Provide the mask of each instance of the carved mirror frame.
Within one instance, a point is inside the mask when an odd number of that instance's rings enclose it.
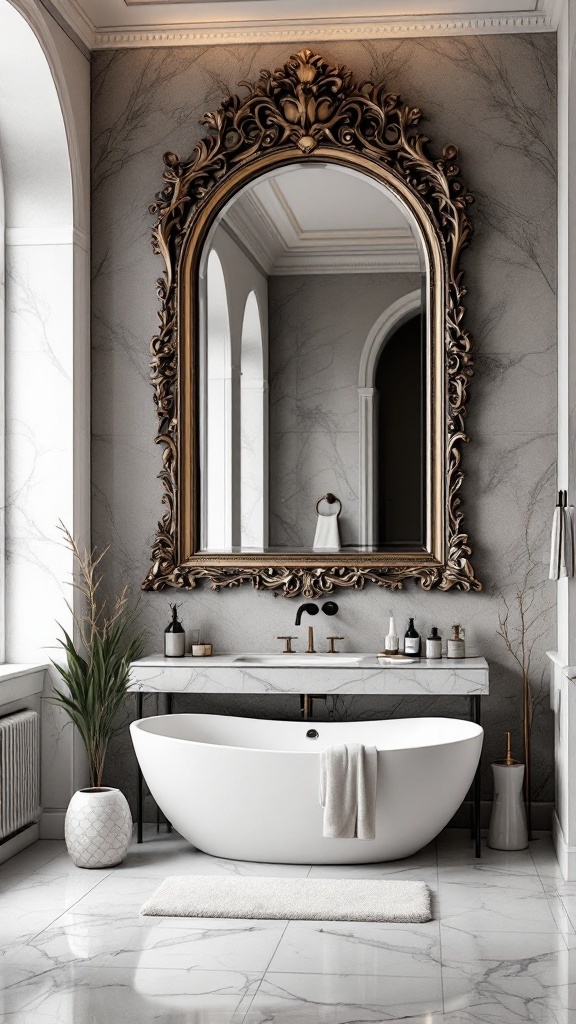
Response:
[[[251,582],[257,589],[281,589],[285,596],[317,597],[340,587],[363,588],[366,582],[395,589],[407,579],[418,580],[424,589],[481,589],[469,559],[471,548],[463,528],[461,450],[464,442],[467,387],[473,372],[471,336],[463,327],[463,288],[459,259],[473,232],[467,210],[473,200],[460,177],[455,146],[447,145],[438,159],[428,153],[428,139],[416,129],[423,115],[380,84],[355,82],[348,68],[329,65],[323,58],[304,49],[273,72],[264,70],[245,96],[232,95],[201,121],[209,130],[187,161],[165,154],[164,184],[149,212],[158,215],[153,231],[153,250],[163,256],[167,268],[158,283],[160,329],[151,341],[151,374],[159,425],[156,442],[162,446],[163,513],[153,546],[152,565],[143,584],[143,589],[194,588],[199,579],[207,579],[215,589]],[[427,551],[289,555],[285,553],[218,554],[199,552],[199,479],[196,364],[199,328],[198,268],[204,242],[216,215],[244,185],[271,169],[298,162],[336,164],[361,171],[389,188],[410,210],[420,226],[427,256],[430,291],[428,357],[432,399],[428,413],[427,495]]]

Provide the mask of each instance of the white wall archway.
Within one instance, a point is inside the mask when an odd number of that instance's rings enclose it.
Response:
[[[422,309],[422,294],[420,290],[414,290],[392,303],[377,319],[371,329],[362,350],[359,367],[358,391],[359,403],[359,509],[360,544],[369,547],[374,546],[377,517],[376,496],[377,466],[377,451],[375,436],[378,405],[378,395],[375,386],[375,374],[379,357],[388,340],[396,330]]]
[[[89,250],[89,62],[34,0],[0,0],[0,147],[5,189],[5,330],[6,540],[8,556],[5,583],[6,605],[6,658],[13,663],[44,663],[55,653],[57,621],[72,632],[74,622],[66,601],[78,604],[68,585],[74,565],[56,526],[62,518],[83,547],[89,544],[90,457]],[[48,839],[62,836],[65,808],[73,791],[83,783],[84,763],[80,741],[59,709],[44,700],[43,723],[42,835]],[[46,674],[47,697],[53,672],[50,668]]]

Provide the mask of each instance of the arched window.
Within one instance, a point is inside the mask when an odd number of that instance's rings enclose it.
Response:
[[[69,586],[74,562],[58,530],[59,519],[67,523],[82,548],[90,544],[90,508],[89,173],[89,144],[85,132],[89,109],[89,64],[75,52],[69,61],[70,43],[35,0],[0,0],[0,155],[4,193],[4,244],[1,251],[5,264],[4,315],[4,376],[0,385],[5,401],[0,428],[5,438],[5,464],[2,476],[7,557],[2,589],[5,600],[6,661],[13,663],[44,664],[54,649],[58,622],[72,634],[74,627],[71,606],[79,612],[81,603]],[[65,727],[67,717],[46,698],[43,703],[43,756],[45,763],[59,766],[43,779],[42,837],[57,838],[63,835],[64,809],[75,789],[86,784],[78,733]],[[46,679],[59,679],[49,668]]]
[[[264,349],[261,317],[256,296],[253,290],[247,297],[243,320],[241,340],[241,382],[240,393],[241,415],[241,543],[243,548],[248,547],[263,549],[268,545],[268,390],[266,356]]]
[[[206,373],[206,393],[204,397],[206,405],[206,435],[204,441],[203,480],[202,492],[205,496],[206,506],[204,519],[206,534],[203,545],[210,550],[230,550],[233,541],[232,434],[233,427],[231,339],[226,284],[221,262],[216,250],[212,249],[209,256],[206,273],[206,318],[207,324],[206,337],[210,341],[205,347]]]
[[[359,400],[360,438],[359,480],[360,486],[360,545],[371,547],[378,543],[378,485],[377,462],[378,402],[379,398],[376,383],[376,374],[378,362],[383,349],[396,330],[420,311],[422,298],[420,290],[414,290],[390,305],[381,315],[370,330],[360,358],[358,389]]]
[[[83,441],[74,429],[74,328],[81,334],[81,321],[75,293],[75,257],[80,233],[74,217],[72,164],[73,128],[63,117],[64,86],[55,84],[56,58],[37,15],[31,14],[31,25],[10,2],[0,2],[0,149],[5,191],[5,493],[5,527],[8,552],[5,585],[6,607],[6,658],[12,662],[36,660],[46,661],[46,648],[53,647],[57,620],[67,623],[64,599],[72,564],[56,527],[60,519],[79,534],[74,514],[74,448],[79,458]],[[25,620],[34,621],[33,639]],[[88,483],[89,463],[84,469]],[[85,259],[89,247],[85,239]]]

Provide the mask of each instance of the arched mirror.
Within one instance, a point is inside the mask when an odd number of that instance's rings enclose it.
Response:
[[[455,147],[446,147],[441,158],[433,159],[416,127],[422,114],[371,83],[357,85],[349,73],[304,50],[274,73],[264,72],[246,98],[231,97],[205,121],[211,131],[187,162],[166,154],[165,186],[156,203],[155,247],[166,258],[167,274],[159,283],[162,330],[152,341],[154,383],[164,455],[165,514],[161,523],[145,588],[191,587],[202,577],[221,587],[245,582],[312,597],[345,586],[362,587],[366,581],[393,587],[412,577],[425,586],[477,588],[458,498],[467,382],[472,373],[469,335],[462,330],[462,288],[457,259],[471,232],[466,209],[471,201],[459,177]]]

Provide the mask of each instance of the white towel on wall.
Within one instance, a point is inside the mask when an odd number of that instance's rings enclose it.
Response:
[[[320,804],[324,809],[323,836],[327,838],[355,838],[372,841],[375,837],[375,823],[377,776],[377,749],[373,746],[352,743],[327,747],[320,755]]]
[[[337,514],[325,515],[318,514],[313,549],[331,551],[336,552],[341,550],[338,522],[338,518]]]
[[[574,511],[572,507],[557,505],[554,511],[551,540],[551,551],[549,575],[550,580],[557,580],[574,575],[574,546],[572,517]]]
[[[574,511],[572,507],[564,507],[563,512],[563,521],[564,552],[563,565],[566,577],[572,577],[574,574],[574,552],[573,529],[573,513]]]

